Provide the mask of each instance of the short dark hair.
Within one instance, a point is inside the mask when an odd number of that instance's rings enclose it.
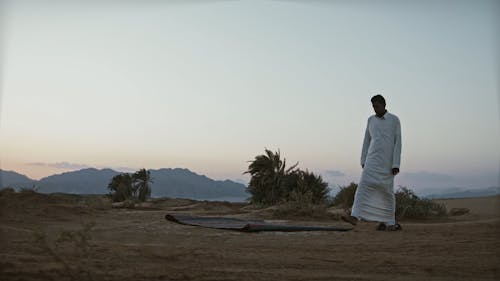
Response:
[[[371,102],[373,103],[377,102],[383,104],[385,107],[386,103],[386,102],[383,96],[381,95],[376,95],[371,98]]]

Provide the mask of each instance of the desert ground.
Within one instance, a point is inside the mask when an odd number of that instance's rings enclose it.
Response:
[[[1,192],[0,200],[0,280],[243,280],[500,280],[500,197],[439,200],[450,208],[462,207],[471,209],[469,214],[431,220],[402,220],[403,231],[393,232],[375,231],[375,224],[365,222],[346,232],[270,232],[248,233],[188,226],[165,221],[165,213],[260,219],[273,219],[270,209],[258,209],[242,203],[210,202],[181,199],[158,199],[133,209],[113,209],[109,200],[103,196],[85,196],[58,194],[45,195],[32,192]],[[290,218],[282,224],[349,226],[344,222],[332,219]]]

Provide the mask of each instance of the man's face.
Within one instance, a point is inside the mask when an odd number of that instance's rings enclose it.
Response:
[[[374,110],[376,114],[376,115],[381,116],[385,113],[385,105],[381,104],[383,103],[377,102],[373,102],[372,105]]]

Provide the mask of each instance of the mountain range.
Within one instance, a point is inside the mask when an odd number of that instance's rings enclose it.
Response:
[[[152,197],[188,198],[202,200],[207,200],[221,198],[230,198],[242,201],[250,196],[245,190],[246,185],[228,180],[220,181],[211,179],[203,175],[197,174],[187,169],[179,168],[163,168],[165,169],[150,170],[152,181],[151,187],[152,191]],[[75,171],[58,174],[46,177],[39,180],[33,180],[24,175],[11,171],[0,170],[0,187],[11,187],[15,189],[28,188],[28,189],[35,188],[38,192],[45,193],[54,193],[59,192],[63,193],[86,194],[108,194],[107,187],[112,178],[121,173],[111,169],[102,169],[88,168]]]
[[[203,175],[197,174],[187,169],[177,168],[164,168],[156,170],[149,170],[153,181],[151,185],[153,197],[188,198],[202,200],[214,200],[243,201],[250,196],[245,190],[247,185],[229,180],[221,181],[211,179]],[[12,187],[16,189],[26,188],[30,189],[34,188],[43,193],[54,193],[58,192],[80,194],[108,194],[107,186],[111,179],[121,173],[111,169],[102,169],[88,168],[45,177],[39,180],[34,180],[24,175],[11,171],[0,170],[0,188],[7,187]],[[470,189],[456,188],[437,188],[420,190],[417,194],[422,197],[431,199],[438,198],[461,198],[500,195],[500,187]],[[339,190],[331,187],[330,196],[334,196]]]
[[[461,198],[482,197],[489,196],[500,195],[500,187],[492,187],[472,189],[456,188],[434,189],[429,189],[421,191],[423,197],[431,199],[444,198]]]

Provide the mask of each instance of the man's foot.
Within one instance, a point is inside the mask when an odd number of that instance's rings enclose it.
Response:
[[[344,221],[353,225],[356,225],[358,221],[359,220],[355,217],[347,214],[344,215],[343,216],[342,214],[341,219]]]
[[[376,228],[377,231],[383,231],[387,230],[387,225],[384,223],[379,223],[377,227]]]
[[[402,229],[401,225],[397,223],[393,225],[387,225],[384,223],[379,223],[379,224],[376,228],[377,231],[401,231]]]
[[[387,231],[401,231],[402,229],[401,225],[397,223],[396,224],[388,226],[387,229]]]

